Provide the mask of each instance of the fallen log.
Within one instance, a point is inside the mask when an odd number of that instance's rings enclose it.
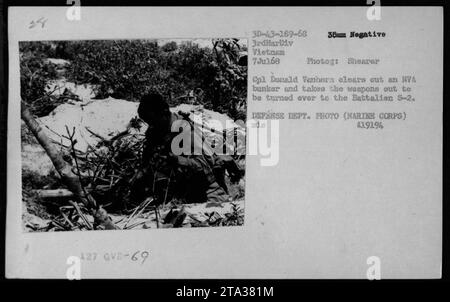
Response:
[[[73,198],[74,196],[73,192],[69,191],[71,190],[63,189],[55,189],[53,190],[36,190],[35,193],[36,191],[38,197],[44,199],[54,199],[59,198],[66,199]]]
[[[79,177],[72,172],[72,166],[64,160],[54,145],[49,138],[44,132],[42,128],[34,118],[28,109],[26,104],[22,100],[21,105],[21,117],[22,119],[44,149],[54,165],[56,170],[59,174],[63,182],[74,195],[77,201],[85,205],[91,212],[94,217],[94,221],[95,225],[100,225],[107,229],[116,229],[116,227],[107,213],[102,207],[98,205],[92,196],[84,190],[79,179]]]

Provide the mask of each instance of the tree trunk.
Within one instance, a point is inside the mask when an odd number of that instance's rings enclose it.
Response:
[[[86,206],[92,213],[96,225],[102,225],[106,229],[116,229],[116,227],[107,213],[102,207],[98,206],[93,197],[89,194],[84,192],[78,176],[73,173],[71,165],[64,160],[54,145],[44,132],[41,127],[33,117],[24,102],[21,102],[21,117],[48,155],[60,176],[63,182],[74,195],[77,200]]]

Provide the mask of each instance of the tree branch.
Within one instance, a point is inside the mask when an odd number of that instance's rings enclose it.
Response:
[[[70,164],[63,160],[61,155],[48,137],[44,132],[42,128],[33,117],[28,109],[26,104],[22,101],[21,104],[21,117],[40,144],[44,149],[51,160],[56,170],[59,174],[63,182],[75,196],[78,202],[80,202],[86,206],[92,213],[96,225],[101,225],[106,229],[116,229],[116,227],[107,213],[100,205],[99,207],[92,196],[84,191],[78,177],[72,172],[72,168]]]

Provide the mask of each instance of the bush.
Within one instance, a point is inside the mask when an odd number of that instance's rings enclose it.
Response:
[[[52,54],[52,50],[51,46],[42,42],[21,42],[20,47],[20,68],[21,90],[21,98],[28,106],[32,113],[38,116],[44,116],[49,114],[55,107],[62,102],[54,96],[47,93],[46,88],[49,81],[56,78],[57,76],[55,65],[44,60]]]
[[[159,46],[156,42],[147,40],[97,41],[79,41],[69,42],[65,47],[64,57],[73,60],[69,71],[70,79],[79,84],[87,83],[96,85],[96,98],[105,98],[109,96],[138,102],[144,94],[155,91],[164,95],[172,106],[192,99],[208,108],[225,113],[236,119],[245,119],[247,79],[247,66],[239,66],[240,51],[237,40],[222,39],[214,41],[214,48],[200,47],[196,44],[183,44],[179,46],[174,42]]]
[[[78,84],[94,84],[96,98],[112,97],[134,101],[139,101],[143,95],[149,92],[158,92],[166,97],[170,105],[174,106],[184,102],[196,102],[202,104],[207,108],[227,114],[233,118],[245,120],[246,113],[247,65],[242,63],[242,54],[246,49],[241,49],[237,39],[217,39],[211,41],[212,48],[202,47],[190,42],[179,45],[173,41],[160,46],[153,40],[117,40],[30,42],[20,42],[21,86],[21,97],[29,105],[32,112],[39,116],[46,115],[64,100],[46,93],[45,89],[49,81],[58,77],[54,65],[43,60],[49,57],[61,58],[71,61],[65,76],[70,80]]]

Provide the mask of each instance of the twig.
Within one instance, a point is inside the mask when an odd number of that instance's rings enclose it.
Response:
[[[71,134],[67,125],[66,126],[66,130],[69,136],[69,139],[71,143],[71,149],[72,153],[75,163],[77,171],[77,173],[81,186],[83,192],[85,196],[88,196],[84,185],[83,184],[78,161],[78,156],[76,155],[75,148],[76,141],[73,138],[75,134],[75,127],[73,127],[73,129],[72,134]]]
[[[75,225],[71,222],[67,216],[62,210],[60,207],[60,212],[63,217],[68,224],[74,229],[75,227]]]
[[[156,204],[154,208],[155,214],[155,216],[157,228],[159,228],[159,214],[158,207]]]
[[[172,168],[169,176],[167,185],[164,199],[163,204],[164,205],[166,204],[166,200],[168,195],[168,192],[171,180],[173,174],[173,170]]]
[[[94,229],[93,228],[91,224],[89,222],[85,216],[82,212],[77,203],[73,202],[74,201],[69,200],[69,203],[72,204],[75,209],[86,225],[86,227],[90,230]]]
[[[142,213],[145,209],[154,199],[152,198],[147,198],[144,202],[139,205],[129,217],[124,225],[124,228],[126,228],[129,222],[135,217],[136,217]]]
[[[85,129],[90,133],[96,137],[102,140],[103,141],[108,141],[107,139],[96,133],[89,128],[90,127],[85,126]]]

